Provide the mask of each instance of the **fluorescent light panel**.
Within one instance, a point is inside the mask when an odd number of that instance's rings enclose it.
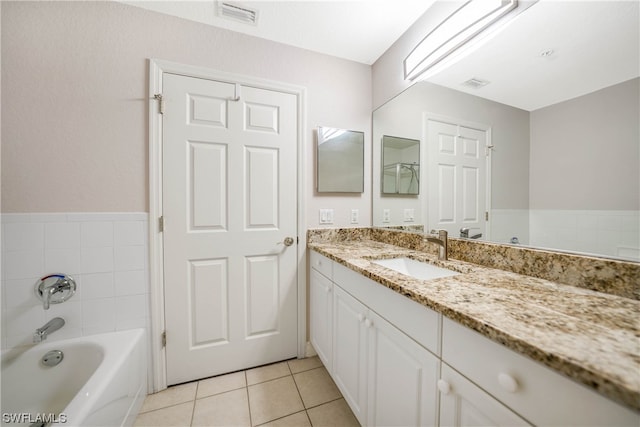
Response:
[[[407,57],[404,62],[405,79],[413,80],[430,68],[438,63],[488,28],[518,6],[518,0],[469,0],[448,17],[424,38]]]

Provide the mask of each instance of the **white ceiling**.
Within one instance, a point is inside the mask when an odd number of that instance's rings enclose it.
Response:
[[[640,20],[638,0],[541,0],[520,15],[506,28],[475,52],[433,77],[429,81],[530,111],[640,76]],[[129,4],[303,48],[367,64],[374,63],[436,0],[275,0],[239,1],[241,5],[259,10],[258,24],[253,26],[218,17],[215,12],[215,1],[175,1],[123,1]],[[492,82],[480,89],[472,89],[461,85],[472,77]],[[553,55],[541,57],[539,53],[553,49]]]
[[[604,88],[640,76],[640,2],[636,1],[571,1],[541,0],[520,15],[494,38],[487,42],[478,50],[448,68],[443,72],[427,80],[431,82],[531,111]],[[467,88],[461,84],[472,78],[487,80],[492,83],[478,89]],[[554,50],[550,56],[542,57],[541,52]]]
[[[257,25],[245,24],[215,15],[216,0],[178,0],[142,1],[129,0],[121,2],[144,8],[290,45],[371,65],[433,4],[435,0],[279,0],[227,1],[259,11]]]

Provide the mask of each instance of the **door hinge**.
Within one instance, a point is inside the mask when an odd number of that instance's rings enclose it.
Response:
[[[489,213],[487,210],[485,213],[485,221],[488,221],[489,219]]]
[[[166,347],[166,331],[164,331],[161,336],[162,346],[163,348]]]
[[[485,148],[485,156],[489,156],[489,155],[491,151],[494,147],[494,145],[487,145]]]
[[[161,215],[158,219],[158,226],[159,232],[163,232],[164,230],[164,217],[162,216]]]
[[[165,106],[163,96],[162,94],[154,94],[154,99],[155,99],[159,101],[159,112],[160,114],[164,114],[165,108],[164,108]]]

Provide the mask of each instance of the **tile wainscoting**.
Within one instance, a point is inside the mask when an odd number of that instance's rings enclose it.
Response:
[[[149,329],[148,213],[37,213],[15,214],[2,214],[2,349],[31,344],[34,331],[53,317],[63,317],[67,324],[50,336],[49,341],[141,327]],[[44,310],[42,302],[34,295],[34,284],[41,276],[59,272],[69,274],[77,281],[77,293],[65,303],[52,305],[49,310]]]
[[[593,254],[635,261],[640,261],[640,211],[600,210],[542,210],[492,209],[492,220],[491,241],[501,243],[509,243],[512,237],[518,237],[520,244],[587,254]]]

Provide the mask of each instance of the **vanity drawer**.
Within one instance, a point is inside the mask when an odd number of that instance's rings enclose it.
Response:
[[[311,267],[318,271],[326,277],[332,280],[333,278],[333,261],[315,251],[311,250],[310,253],[310,259]]]
[[[480,334],[449,319],[444,317],[442,336],[442,360],[448,364],[533,424],[540,425],[638,425],[639,415],[578,383],[558,373],[487,338]]]

